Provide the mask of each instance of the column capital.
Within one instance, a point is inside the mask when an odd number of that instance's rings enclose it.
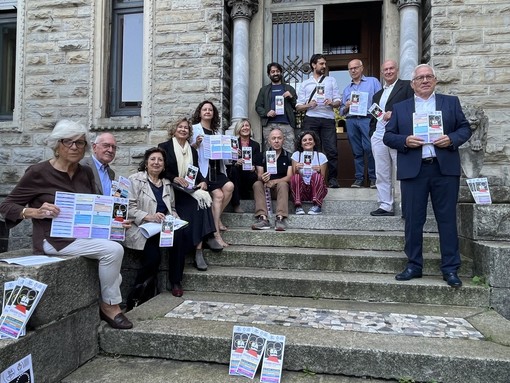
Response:
[[[420,8],[421,6],[421,1],[419,0],[390,0],[394,3],[396,3],[399,11],[403,8],[409,6],[415,6]]]
[[[232,7],[230,15],[232,19],[241,18],[247,18],[249,21],[258,10],[258,0],[228,0],[228,6]]]

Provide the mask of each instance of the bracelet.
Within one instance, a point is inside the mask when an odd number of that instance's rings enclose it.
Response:
[[[26,219],[25,213],[27,209],[28,208],[23,208],[22,213],[21,212],[22,219]]]

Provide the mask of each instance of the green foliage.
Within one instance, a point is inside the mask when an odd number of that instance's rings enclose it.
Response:
[[[305,367],[303,370],[303,373],[307,376],[313,376],[317,374],[313,371]]]
[[[398,382],[401,383],[415,383],[415,380],[410,377],[406,377],[408,376],[399,378]]]
[[[472,279],[472,284],[476,285],[477,286],[489,287],[488,283],[487,282],[485,277],[483,276],[474,276]]]

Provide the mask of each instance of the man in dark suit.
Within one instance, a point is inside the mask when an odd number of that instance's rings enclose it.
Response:
[[[92,145],[93,152],[93,156],[84,158],[81,162],[82,165],[87,165],[92,169],[94,176],[96,188],[96,193],[108,196],[111,196],[111,190],[112,182],[115,178],[115,172],[110,168],[109,164],[114,160],[116,153],[117,145],[115,137],[110,133],[103,133],[98,135]]]
[[[397,177],[401,182],[402,202],[405,221],[405,252],[408,258],[407,268],[401,273],[396,275],[396,280],[408,280],[422,277],[423,257],[422,253],[423,229],[426,217],[428,199],[430,195],[439,232],[441,259],[441,270],[445,281],[452,287],[459,287],[463,285],[456,272],[461,264],[456,221],[456,210],[461,170],[458,148],[471,137],[470,125],[463,114],[458,97],[434,93],[437,81],[434,69],[426,64],[420,64],[413,71],[411,85],[415,93],[414,97],[394,105],[391,119],[387,125],[383,141],[388,146],[397,150]],[[444,130],[441,135],[430,143],[413,132],[413,113],[424,115],[441,110]]]
[[[379,208],[371,212],[370,215],[375,216],[394,216],[393,206],[394,200],[393,186],[394,170],[396,166],[397,155],[397,151],[386,146],[383,142],[383,138],[386,124],[390,120],[394,104],[407,99],[413,97],[414,93],[409,80],[402,80],[398,78],[399,72],[398,62],[392,60],[386,60],[381,67],[381,72],[385,82],[383,88],[374,94],[373,102],[378,104],[385,113],[379,121],[374,117],[371,118],[370,127],[371,146],[375,164],[377,196],[378,198]]]

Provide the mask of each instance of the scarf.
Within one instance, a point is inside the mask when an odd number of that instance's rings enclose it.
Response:
[[[188,142],[186,141],[183,149],[175,137],[172,138],[174,149],[174,153],[177,161],[177,165],[178,173],[179,177],[185,178],[188,170],[188,165],[193,163],[192,153],[191,148]],[[211,197],[209,193],[201,189],[198,189],[190,195],[197,200],[198,206],[200,209],[204,209],[210,207],[212,203]]]

